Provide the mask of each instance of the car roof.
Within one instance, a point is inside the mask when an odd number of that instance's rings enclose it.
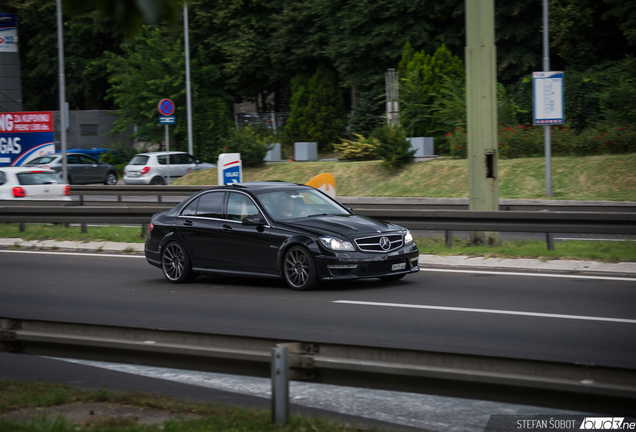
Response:
[[[134,156],[144,155],[145,156],[157,155],[174,154],[187,154],[186,152],[180,151],[168,151],[170,152],[162,151],[159,151],[155,152],[147,152],[135,154]]]
[[[252,182],[245,182],[222,186],[222,185],[211,187],[201,192],[216,190],[238,190],[250,192],[271,191],[288,190],[292,188],[296,189],[300,188],[307,189],[314,189],[313,187],[301,184],[278,181],[254,181]]]

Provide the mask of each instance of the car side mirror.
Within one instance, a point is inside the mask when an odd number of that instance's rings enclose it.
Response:
[[[200,160],[195,160],[195,163],[198,164],[200,163]]]
[[[252,226],[265,225],[265,221],[263,217],[259,214],[255,215],[246,216],[242,221],[242,225],[248,226]]]

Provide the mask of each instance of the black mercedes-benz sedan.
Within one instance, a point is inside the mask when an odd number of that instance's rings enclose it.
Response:
[[[315,288],[323,281],[346,280],[375,277],[387,281],[397,281],[407,274],[419,271],[418,262],[419,252],[410,232],[399,226],[357,215],[321,191],[309,186],[279,182],[250,182],[212,188],[195,194],[168,211],[153,215],[150,226],[150,232],[145,244],[145,256],[149,263],[162,269],[166,278],[172,283],[186,283],[198,275],[233,275],[278,278],[283,278],[293,290],[307,290]]]

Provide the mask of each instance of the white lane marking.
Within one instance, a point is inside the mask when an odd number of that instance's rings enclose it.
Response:
[[[9,253],[15,253],[38,254],[63,255],[72,256],[82,256],[105,257],[114,257],[137,258],[141,258],[145,259],[145,256],[136,255],[116,254],[107,254],[85,253],[62,252],[50,251],[32,251],[10,250],[6,250],[0,249],[0,252]]]
[[[465,273],[472,274],[482,274],[503,275],[522,276],[541,277],[564,278],[584,279],[603,280],[626,281],[636,282],[636,278],[621,277],[603,276],[582,275],[568,274],[559,274],[539,273],[527,272],[529,273],[519,272],[489,271],[483,270],[470,270],[450,269],[422,268],[420,265],[420,271],[435,272]]]
[[[594,321],[614,322],[621,323],[636,324],[636,320],[632,319],[613,318],[557,314],[514,311],[468,308],[424,305],[403,304],[395,303],[372,302],[360,301],[339,300],[332,303],[359,305],[404,308],[423,309],[462,312],[484,313],[495,314],[525,316],[566,319]]]

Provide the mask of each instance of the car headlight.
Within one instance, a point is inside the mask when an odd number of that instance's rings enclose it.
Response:
[[[331,237],[321,237],[320,240],[323,245],[327,248],[336,251],[356,251],[351,242]]]
[[[413,237],[409,230],[406,230],[404,233],[404,244],[407,245],[413,242]]]

